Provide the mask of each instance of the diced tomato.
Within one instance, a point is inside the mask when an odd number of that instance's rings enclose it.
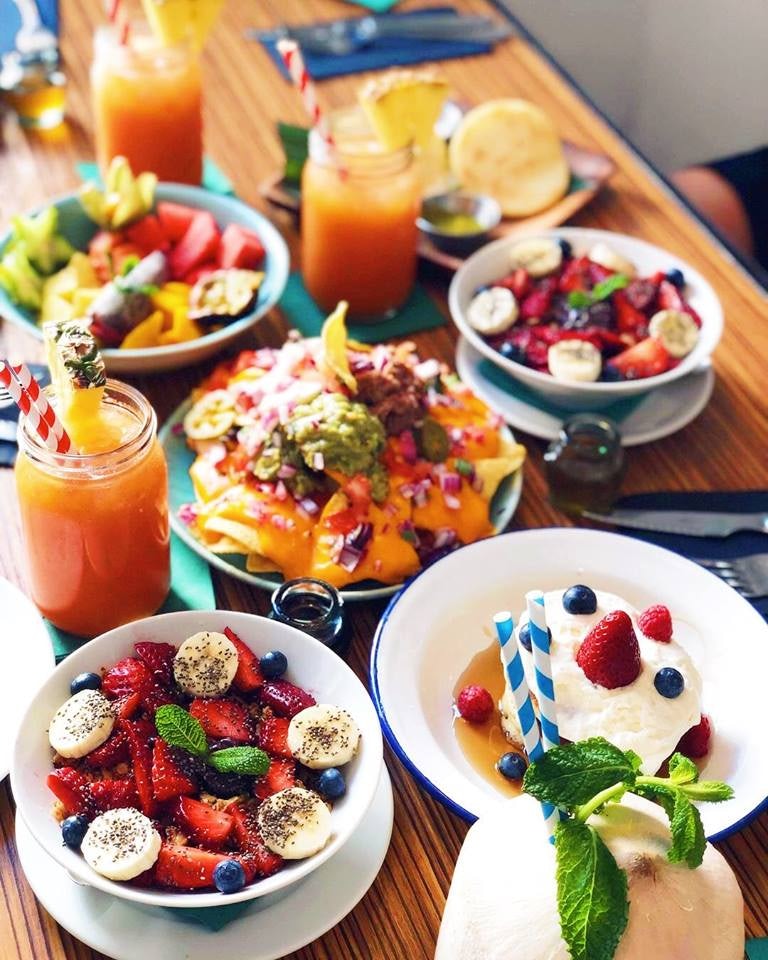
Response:
[[[186,796],[178,798],[171,807],[171,815],[178,826],[196,842],[217,847],[222,845],[232,831],[234,821],[232,816],[227,812],[215,809],[211,805]]]
[[[331,532],[344,535],[352,532],[359,524],[359,518],[356,510],[351,507],[325,517],[323,523]]]
[[[194,699],[188,711],[200,722],[208,736],[215,739],[227,738],[246,743],[252,740],[251,720],[247,710],[240,702],[230,699]]]
[[[670,368],[670,355],[659,340],[650,337],[645,339],[614,357],[610,362],[611,366],[618,370],[625,379],[640,379],[661,374]]]
[[[176,279],[181,279],[196,267],[214,258],[218,250],[220,235],[219,229],[213,216],[208,211],[198,211],[195,215],[183,236],[172,249],[169,256],[169,266],[172,276]]]
[[[260,239],[256,233],[235,223],[229,223],[223,232],[218,252],[218,264],[223,268],[234,268],[256,270],[262,263],[265,251]]]
[[[165,251],[171,246],[169,240],[157,216],[153,214],[149,214],[130,225],[125,231],[129,241],[141,250],[143,257],[156,250]]]
[[[238,650],[238,668],[233,681],[233,687],[242,692],[251,692],[262,686],[264,679],[260,670],[259,660],[255,653],[227,626],[223,632]]]
[[[288,758],[292,758],[292,753],[288,745],[288,731],[290,723],[289,718],[270,715],[262,717],[259,724],[257,738],[260,747],[270,755]]]
[[[357,475],[353,477],[344,485],[343,490],[349,499],[353,507],[360,513],[365,514],[368,512],[371,502],[371,483],[369,478],[363,475]]]
[[[217,864],[226,859],[224,855],[177,844],[164,843],[161,847],[155,866],[155,880],[159,885],[182,889],[197,889],[213,886],[213,872]]]
[[[153,794],[156,800],[163,801],[184,795],[196,794],[197,786],[193,779],[179,766],[171,747],[158,736],[153,746],[151,774]]]
[[[179,242],[188,229],[194,217],[199,213],[199,209],[167,201],[161,201],[157,203],[156,210],[157,217],[167,239],[172,243]]]

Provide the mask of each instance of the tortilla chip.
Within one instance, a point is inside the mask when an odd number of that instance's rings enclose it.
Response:
[[[479,459],[474,462],[475,474],[483,483],[481,493],[488,501],[492,499],[503,479],[513,473],[521,467],[526,457],[526,448],[520,444],[515,444],[502,438],[500,451],[502,455],[497,457]]]
[[[239,552],[246,554],[261,552],[261,544],[258,532],[251,527],[222,517],[215,516],[201,521],[200,525],[205,532],[214,532],[219,533],[241,544],[242,548]]]
[[[246,570],[251,573],[280,573],[281,571],[275,563],[267,558],[257,553],[251,553],[247,555],[246,564]]]
[[[206,543],[208,548],[213,554],[239,554],[248,555],[248,552],[240,542],[229,537],[223,535],[218,540]]]

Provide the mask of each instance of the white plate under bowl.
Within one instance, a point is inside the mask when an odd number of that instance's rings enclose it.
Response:
[[[628,447],[648,443],[673,434],[692,422],[705,409],[714,388],[715,375],[711,364],[707,363],[696,371],[683,378],[649,392],[628,415],[618,421],[623,446]],[[487,361],[464,337],[460,337],[457,345],[456,368],[461,378],[479,398],[499,414],[514,428],[543,439],[552,440],[558,436],[563,421],[573,413],[563,410],[561,416],[511,394],[485,376],[482,366]]]
[[[701,812],[707,837],[718,840],[743,826],[759,812],[767,796],[765,732],[768,726],[768,701],[765,696],[765,677],[768,670],[768,625],[748,602],[702,567],[674,553],[636,539],[593,530],[553,528],[515,532],[469,545],[440,560],[412,581],[388,606],[378,627],[371,654],[372,692],[387,740],[420,784],[452,811],[471,821],[504,797],[472,767],[456,741],[453,730],[453,687],[473,656],[493,641],[491,618],[499,610],[510,609],[517,620],[527,591],[538,588],[545,591],[581,583],[622,596],[638,609],[664,602],[672,611],[676,638],[691,655],[703,678],[703,710],[712,717],[715,731],[711,752],[701,766],[702,778],[724,780],[734,787],[735,798],[720,804],[702,804]]]
[[[604,242],[635,265],[638,276],[648,276],[656,272],[680,268],[686,277],[685,297],[703,320],[697,345],[675,368],[654,377],[616,382],[575,383],[558,380],[551,376],[505,358],[470,326],[466,318],[468,307],[478,287],[492,283],[510,273],[510,249],[522,239],[518,236],[503,238],[486,245],[470,257],[455,274],[449,289],[449,305],[452,318],[462,334],[482,354],[507,373],[551,400],[569,408],[595,409],[620,399],[646,392],[686,376],[708,360],[718,343],[723,332],[723,313],[721,304],[711,285],[699,272],[678,257],[652,244],[634,237],[607,231],[575,227],[564,227],[549,231],[534,232],[531,236],[568,240],[576,255],[585,255],[595,243]]]
[[[375,795],[383,761],[382,737],[376,713],[364,686],[342,659],[309,635],[276,621],[246,613],[226,611],[185,611],[160,615],[121,626],[90,641],[68,656],[35,694],[23,718],[15,746],[11,769],[12,787],[18,810],[37,841],[50,857],[77,879],[117,898],[155,906],[181,908],[220,906],[225,898],[218,892],[177,892],[137,887],[107,879],[91,869],[80,854],[62,844],[60,828],[52,814],[54,798],[44,782],[52,767],[47,731],[50,718],[69,697],[70,678],[84,671],[98,671],[133,653],[136,641],[166,642],[178,647],[188,637],[200,631],[221,631],[228,626],[259,656],[271,650],[282,650],[290,666],[285,677],[311,692],[319,702],[333,703],[350,711],[361,731],[361,745],[355,758],[345,768],[347,794],[333,805],[332,834],[327,846],[312,858],[289,862],[276,874],[255,882],[226,897],[227,902],[244,901],[277,892],[303,879],[341,850],[359,826]]]
[[[117,900],[93,888],[74,882],[63,868],[53,862],[35,842],[20,815],[16,820],[16,841],[21,866],[37,898],[60,925],[91,948],[117,960],[210,960],[212,955],[230,960],[276,960],[305,946],[339,923],[361,900],[377,876],[389,846],[393,820],[392,783],[384,766],[374,800],[356,832],[338,854],[302,882],[286,891],[256,901],[239,917],[215,932],[193,922],[182,922],[168,910]]]
[[[54,669],[55,661],[51,639],[41,616],[29,599],[7,580],[0,578],[0,617],[5,645],[6,661],[0,673],[0,781],[6,776],[10,769],[13,744],[20,721],[35,690]],[[15,656],[21,648],[21,657]]]

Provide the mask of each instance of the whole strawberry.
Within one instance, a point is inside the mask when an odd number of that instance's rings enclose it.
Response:
[[[457,698],[457,708],[461,717],[471,723],[482,723],[489,719],[493,711],[494,705],[493,700],[488,690],[479,685],[473,684],[465,687],[461,690]]]
[[[576,656],[577,662],[589,680],[598,685],[610,689],[626,686],[632,683],[639,675],[642,667],[638,642],[630,618],[626,612],[618,609],[606,615],[591,629],[580,646]]]
[[[671,614],[666,606],[660,604],[651,606],[641,613],[638,619],[638,625],[643,634],[647,637],[658,642],[667,643],[671,641],[673,630]]]

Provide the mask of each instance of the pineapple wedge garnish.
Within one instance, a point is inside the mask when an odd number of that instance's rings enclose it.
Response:
[[[218,18],[224,0],[143,0],[143,7],[153,33],[165,45],[172,45],[184,41],[189,41],[195,51],[202,49]]]

